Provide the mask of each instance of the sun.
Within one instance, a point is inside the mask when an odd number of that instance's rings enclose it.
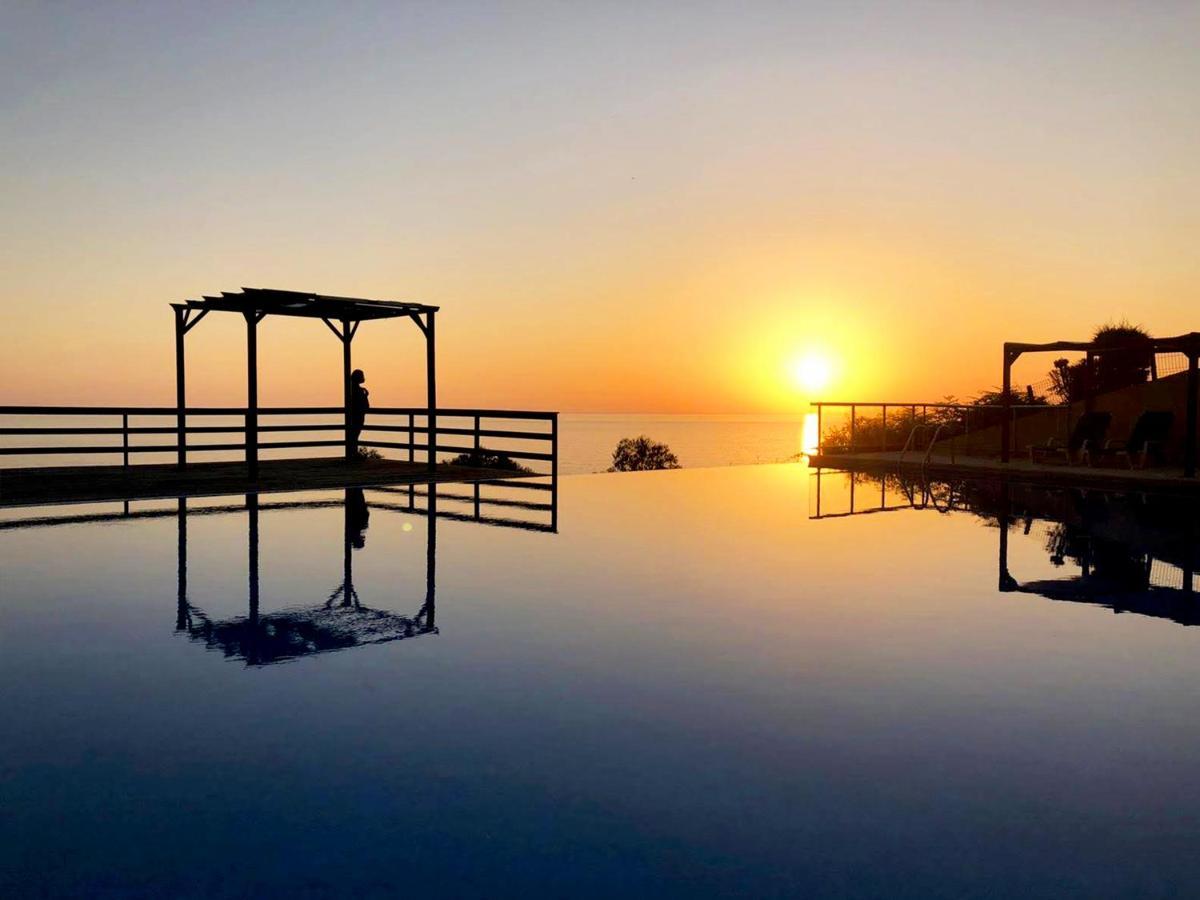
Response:
[[[833,368],[831,360],[827,355],[817,352],[810,352],[793,358],[789,367],[793,382],[800,388],[810,393],[820,392],[828,387],[832,380]]]

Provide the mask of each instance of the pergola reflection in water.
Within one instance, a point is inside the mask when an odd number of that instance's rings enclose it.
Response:
[[[127,502],[121,513],[90,513],[32,517],[0,522],[0,530],[171,517],[177,520],[177,583],[175,630],[207,648],[254,667],[281,663],[329,652],[438,634],[436,596],[438,519],[556,534],[556,480],[547,484],[532,481],[496,482],[493,486],[524,495],[531,491],[550,493],[546,501],[482,496],[484,484],[357,488],[345,488],[340,498],[302,499],[264,499],[256,494],[246,494],[241,504],[198,505],[186,498],[176,499],[174,509],[155,508],[131,511]],[[260,600],[260,516],[263,511],[319,509],[342,507],[344,515],[342,533],[343,565],[332,591],[319,603],[264,612]],[[354,554],[366,546],[371,510],[426,517],[425,593],[410,615],[372,607],[362,602],[354,578]],[[247,615],[216,619],[189,601],[188,523],[190,517],[245,514],[247,529]],[[484,515],[484,507],[499,507],[499,514]]]
[[[437,489],[432,484],[426,494],[426,583],[424,601],[412,616],[368,607],[361,602],[354,583],[353,567],[354,551],[365,546],[370,510],[362,488],[349,488],[344,490],[343,570],[340,582],[323,604],[264,613],[260,610],[259,531],[260,505],[258,495],[247,495],[245,506],[248,524],[248,611],[246,616],[215,621],[188,600],[188,574],[187,499],[178,500],[179,553],[176,629],[208,647],[254,666],[284,662],[305,656],[436,633],[436,581]],[[408,511],[418,512],[414,504]]]
[[[931,480],[892,474],[817,469],[812,475],[810,519],[827,519],[911,510],[972,514],[998,530],[997,585],[1000,592],[1033,594],[1053,600],[1101,606],[1115,611],[1171,620],[1182,625],[1200,625],[1200,601],[1195,592],[1195,575],[1200,559],[1200,511],[1194,501],[1169,495],[1046,486],[991,479]],[[1029,537],[1040,536],[1052,566],[1074,570],[1068,577],[1019,581],[1009,563],[1009,544],[1013,532]]]

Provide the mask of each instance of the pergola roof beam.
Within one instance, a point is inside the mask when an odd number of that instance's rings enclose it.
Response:
[[[262,315],[278,315],[352,321],[412,316],[437,311],[438,307],[412,302],[373,300],[269,289],[243,288],[241,292],[224,292],[218,296],[206,296],[199,300],[190,300],[185,304],[188,309],[225,311],[246,313],[253,312]]]
[[[1058,351],[1105,352],[1147,346],[1155,352],[1166,352],[1175,351],[1187,353],[1193,353],[1200,350],[1200,332],[1192,332],[1172,337],[1151,338],[1147,341],[1138,343],[1132,342],[1125,344],[1099,344],[1093,341],[1060,341],[1045,343],[1005,342],[1006,350],[1019,353],[1045,351]]]

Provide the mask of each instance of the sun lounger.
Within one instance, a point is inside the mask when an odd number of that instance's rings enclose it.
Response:
[[[1060,457],[1066,464],[1071,464],[1074,459],[1082,457],[1085,453],[1103,446],[1105,437],[1111,421],[1111,414],[1107,412],[1092,412],[1081,415],[1071,432],[1065,447],[1057,438],[1051,437],[1046,443],[1027,446],[1031,463],[1038,462],[1039,458],[1046,459],[1056,459]]]
[[[1160,461],[1165,461],[1165,445],[1175,416],[1169,411],[1146,411],[1139,416],[1127,440],[1106,440],[1100,449],[1081,452],[1081,459],[1089,465],[1095,465],[1110,457],[1122,460],[1132,469],[1136,458],[1138,468],[1145,468],[1153,455]]]

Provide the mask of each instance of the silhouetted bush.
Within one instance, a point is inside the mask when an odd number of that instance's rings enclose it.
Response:
[[[681,467],[676,456],[666,444],[654,441],[644,435],[633,438],[624,438],[619,441],[612,455],[612,465],[608,471],[636,471],[677,469]]]
[[[1153,355],[1152,338],[1142,327],[1124,321],[1100,326],[1093,334],[1093,340],[1099,347],[1094,356],[1089,371],[1086,358],[1070,364],[1065,358],[1056,360],[1050,377],[1054,394],[1063,402],[1074,402],[1082,400],[1089,394],[1099,394],[1146,382],[1149,377]],[[1115,349],[1103,350],[1104,346]]]
[[[358,461],[377,461],[385,459],[377,449],[358,446],[356,450]]]
[[[457,456],[442,463],[444,465],[450,465],[477,468],[494,469],[512,472],[531,473],[532,469],[512,459],[506,453],[484,450],[461,453]]]

